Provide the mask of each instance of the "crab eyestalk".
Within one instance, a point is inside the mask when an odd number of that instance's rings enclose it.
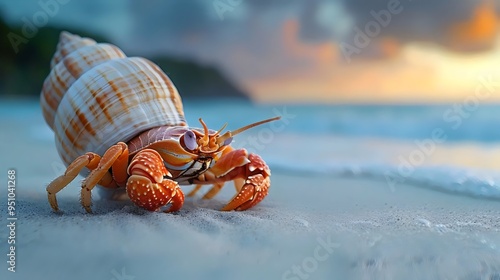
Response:
[[[202,119],[203,118],[199,118],[199,120],[203,127],[204,131],[204,135],[201,139],[200,137],[199,144],[201,146],[207,146],[209,142],[209,131],[207,126]]]
[[[235,136],[236,135],[249,129],[263,124],[277,120],[278,120],[282,117],[281,116],[277,116],[277,117],[272,118],[253,123],[242,127],[232,132],[230,131],[225,132],[224,134],[218,137],[216,143],[219,145],[223,145],[226,140]]]
[[[201,118],[199,120],[203,127],[204,131],[204,135],[198,140],[199,150],[202,152],[206,153],[210,153],[218,150],[219,146],[215,141],[215,139],[214,135],[209,135],[209,130],[207,126]]]

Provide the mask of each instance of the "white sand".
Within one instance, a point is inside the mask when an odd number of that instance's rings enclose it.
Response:
[[[233,190],[228,186],[217,200],[206,203],[197,199],[189,199],[182,210],[176,214],[150,213],[137,208],[129,202],[112,202],[97,199],[94,204],[95,215],[85,214],[78,201],[78,185],[74,184],[59,195],[62,214],[54,214],[47,203],[43,184],[38,185],[25,174],[19,174],[17,237],[17,273],[7,273],[5,268],[0,274],[9,276],[1,279],[111,279],[122,272],[140,279],[151,279],[159,275],[183,279],[304,279],[325,279],[335,276],[347,279],[402,279],[437,279],[443,277],[470,279],[471,275],[500,276],[500,204],[496,201],[486,201],[446,194],[410,186],[399,186],[394,193],[382,183],[348,179],[296,177],[274,174],[271,195],[259,206],[247,212],[221,212],[217,210],[230,197]],[[320,249],[321,260],[315,258],[316,247],[328,242],[335,243],[330,249]],[[5,210],[5,198],[0,205]],[[300,270],[292,270],[295,264]]]

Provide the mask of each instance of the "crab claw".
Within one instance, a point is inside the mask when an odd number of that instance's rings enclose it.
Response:
[[[164,212],[178,211],[182,207],[184,200],[184,195],[177,182],[164,178],[171,175],[165,167],[162,159],[157,151],[150,149],[145,149],[136,154],[132,160],[127,170],[130,175],[126,187],[128,196],[134,203],[140,207],[150,211],[156,211],[171,202],[170,208]]]
[[[249,154],[247,158],[249,162],[242,166],[236,168],[230,172],[235,178],[244,178],[243,185],[240,190],[221,210],[226,211],[235,210],[240,211],[248,209],[254,206],[264,199],[267,196],[270,185],[270,170],[267,165],[262,159],[261,157],[255,154]],[[239,151],[237,150],[233,152]]]

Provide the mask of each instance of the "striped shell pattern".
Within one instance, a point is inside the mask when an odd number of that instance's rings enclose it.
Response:
[[[69,165],[75,158],[88,152],[93,152],[101,155],[111,146],[120,141],[126,142],[143,131],[163,125],[186,126],[180,95],[172,82],[160,68],[149,60],[138,57],[128,57],[117,47],[111,44],[97,43],[94,40],[63,32],[51,63],[51,71],[44,83],[41,95],[41,104],[45,120],[55,133],[56,146],[60,156],[65,164]]]

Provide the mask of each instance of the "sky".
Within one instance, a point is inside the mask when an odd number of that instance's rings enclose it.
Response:
[[[107,36],[129,55],[166,54],[192,59],[204,64],[216,65],[259,102],[356,103],[412,103],[457,102],[500,102],[500,47],[499,26],[500,0],[400,0],[192,0],[104,1],[50,0],[16,1],[0,0],[0,10],[11,24],[22,24],[22,18],[32,20],[34,15],[43,9],[40,3],[55,3],[57,10],[50,17],[48,25],[84,28]]]

